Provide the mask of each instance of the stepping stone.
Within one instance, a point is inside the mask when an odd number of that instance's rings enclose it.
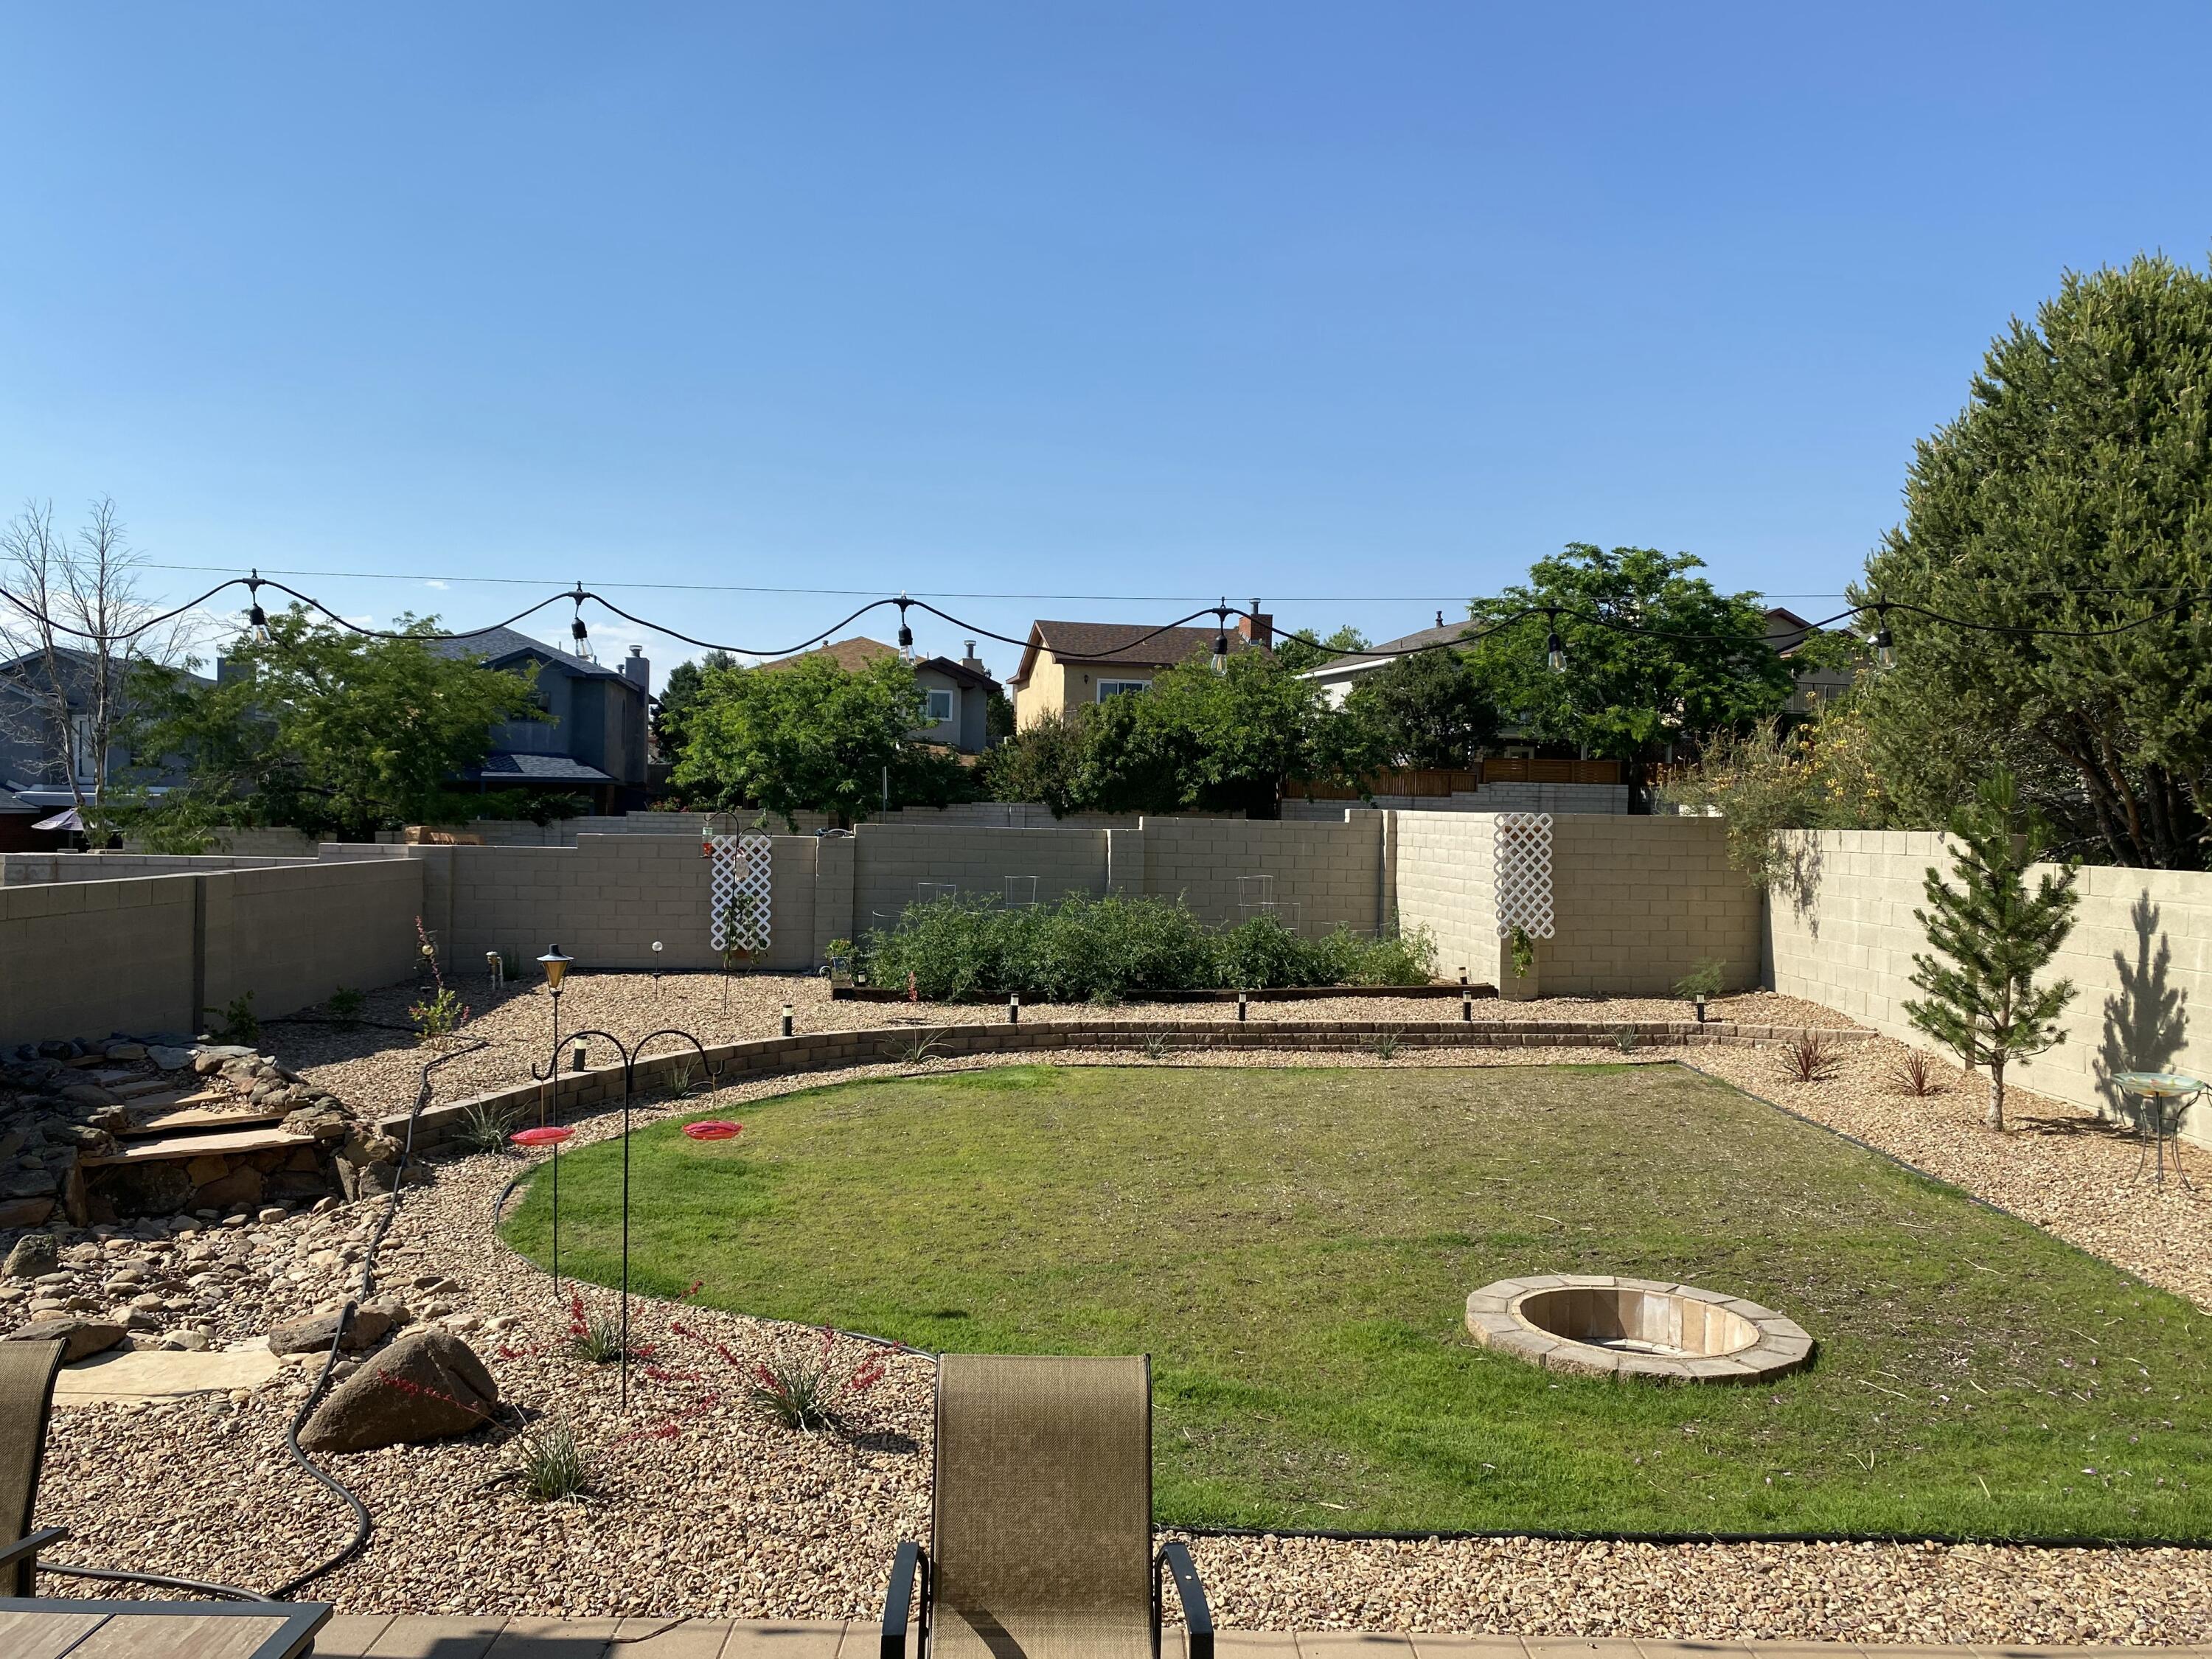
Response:
[[[158,1094],[173,1093],[173,1086],[165,1079],[156,1077],[137,1079],[108,1085],[119,1100],[129,1101]]]
[[[58,1405],[80,1405],[116,1401],[167,1398],[258,1386],[278,1374],[283,1363],[276,1355],[262,1348],[225,1351],[173,1351],[149,1349],[107,1352],[63,1368],[58,1374],[53,1399]]]

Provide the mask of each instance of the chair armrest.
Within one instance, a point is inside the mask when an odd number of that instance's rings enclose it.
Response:
[[[33,1531],[13,1543],[0,1547],[0,1568],[14,1565],[50,1545],[65,1540],[69,1535],[66,1528],[49,1528]]]
[[[1186,1626],[1188,1659],[1214,1659],[1214,1629],[1202,1583],[1187,1545],[1176,1540],[1163,1545],[1156,1559],[1155,1573],[1164,1567],[1173,1578]]]
[[[881,1659],[906,1659],[908,1629],[917,1577],[921,1587],[921,1624],[915,1646],[916,1659],[927,1659],[930,1600],[930,1567],[927,1556],[918,1543],[909,1540],[900,1544],[895,1555],[883,1616],[880,1647]]]

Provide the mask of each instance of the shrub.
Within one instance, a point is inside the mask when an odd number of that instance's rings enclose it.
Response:
[[[341,987],[335,989],[327,1000],[326,1006],[332,1018],[342,1026],[349,1028],[357,1024],[365,1003],[365,994],[356,988]]]
[[[820,1331],[818,1346],[796,1355],[781,1353],[754,1366],[746,1399],[756,1412],[788,1428],[809,1431],[839,1427],[856,1396],[866,1392],[884,1376],[886,1368],[880,1358],[872,1355],[848,1371],[836,1365],[835,1330],[825,1327]]]
[[[221,1012],[221,1019],[211,1025],[211,1035],[222,1043],[246,1046],[256,1044],[260,1034],[260,1024],[253,1009],[253,993],[249,990],[230,1002]]]
[[[614,1314],[586,1309],[580,1291],[572,1296],[568,1331],[568,1348],[574,1355],[595,1364],[612,1363],[623,1356],[623,1344],[619,1321]]]
[[[1727,963],[1719,958],[1707,957],[1699,960],[1691,972],[1675,983],[1673,988],[1675,997],[1695,1002],[1707,1001],[1720,995],[1724,985]]]
[[[467,1103],[453,1132],[454,1141],[469,1152],[511,1153],[514,1150],[508,1138],[520,1115],[519,1109],[501,1106],[489,1099]]]
[[[911,983],[922,1000],[947,1000],[1014,994],[1042,1002],[1110,1001],[1145,992],[1337,984],[1418,984],[1432,978],[1435,950],[1426,931],[1369,940],[1342,927],[1322,939],[1307,939],[1272,915],[1256,916],[1225,931],[1211,928],[1179,901],[1072,894],[1056,904],[1004,909],[992,898],[946,898],[910,905],[893,928],[872,933],[861,944],[860,963],[874,984]]]
[[[1921,1050],[1907,1050],[1893,1076],[1900,1092],[1916,1097],[1927,1097],[1946,1091],[1946,1086],[1937,1075],[1931,1057]]]
[[[522,1483],[532,1497],[544,1501],[571,1497],[588,1484],[590,1468],[572,1427],[565,1421],[553,1419],[520,1437]]]
[[[1835,1059],[1834,1047],[1827,1037],[1818,1031],[1805,1030],[1784,1045],[1783,1052],[1784,1074],[1792,1081],[1811,1083],[1826,1079],[1832,1073]]]
[[[425,1040],[453,1035],[466,1020],[471,1012],[453,988],[441,985],[434,994],[410,1006],[410,1018],[415,1022],[419,1039]]]

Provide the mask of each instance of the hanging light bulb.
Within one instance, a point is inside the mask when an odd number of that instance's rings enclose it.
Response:
[[[265,611],[258,600],[258,593],[260,584],[257,569],[249,579],[250,607],[247,615],[249,625],[256,639],[265,643],[270,638]]]
[[[582,591],[580,582],[574,596],[575,613],[572,621],[571,631],[575,655],[588,659],[591,655],[587,627],[581,615]]]
[[[1217,673],[1224,672],[1229,647],[1227,634],[1227,609],[1225,605],[1217,609],[1218,629],[1212,649],[1212,667]]]
[[[1887,605],[1876,605],[1875,611],[1877,626],[1873,639],[1876,665],[1880,670],[1887,671],[1894,666],[1895,654],[1893,636],[1886,620]]]
[[[914,642],[914,635],[906,617],[910,601],[903,590],[897,600],[900,615],[900,624],[897,635],[898,646],[902,654],[911,656]]]
[[[1554,673],[1563,672],[1565,665],[1565,655],[1562,641],[1556,626],[1557,611],[1547,611],[1547,662],[1549,671]]]

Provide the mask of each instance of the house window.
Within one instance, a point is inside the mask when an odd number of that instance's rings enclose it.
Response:
[[[949,690],[927,690],[927,706],[925,723],[931,726],[948,724],[954,719],[954,693]]]
[[[1120,694],[1141,691],[1148,689],[1151,683],[1150,679],[1102,679],[1098,682],[1097,698],[1102,702],[1110,697]]]

